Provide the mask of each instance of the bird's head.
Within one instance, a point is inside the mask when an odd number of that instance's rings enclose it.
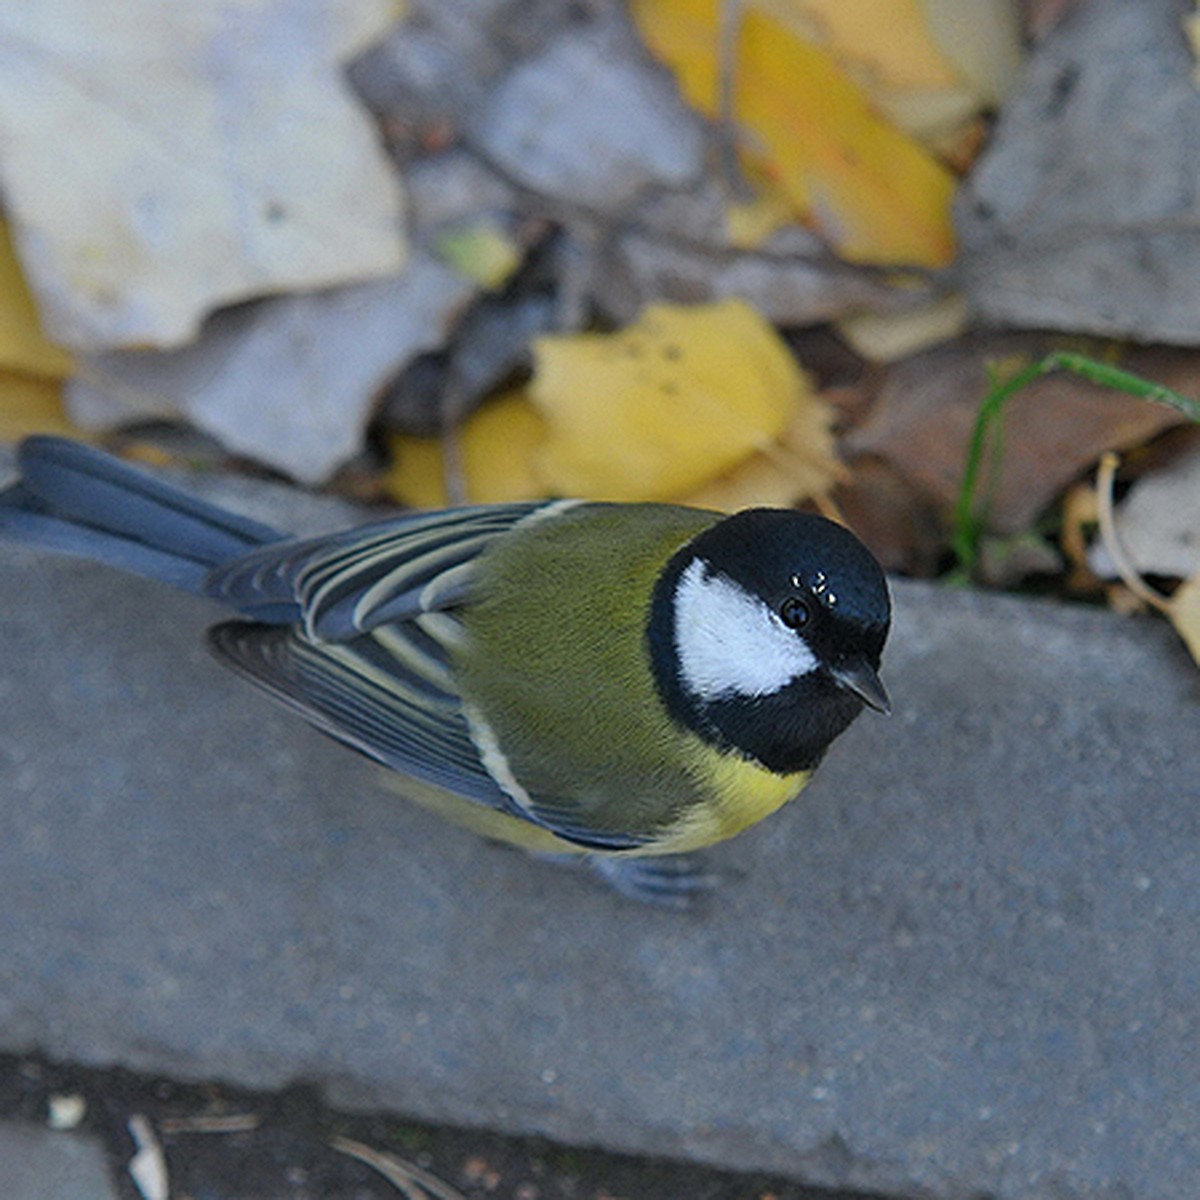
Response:
[[[671,559],[655,587],[649,627],[650,651],[658,690],[673,718],[713,745],[753,758],[774,772],[787,773],[814,768],[828,746],[866,706],[888,712],[889,700],[877,673],[890,622],[890,600],[883,570],[865,546],[845,528],[822,517],[788,510],[753,509],[722,519],[691,540]]]

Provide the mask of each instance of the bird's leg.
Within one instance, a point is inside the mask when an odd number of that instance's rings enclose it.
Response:
[[[714,889],[720,882],[719,876],[705,869],[702,860],[694,856],[676,854],[656,857],[622,857],[618,855],[600,855],[544,854],[537,857],[560,865],[585,868],[619,894],[643,903],[680,910],[692,908],[700,895]]]

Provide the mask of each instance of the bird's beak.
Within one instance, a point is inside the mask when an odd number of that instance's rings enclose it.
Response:
[[[891,714],[891,705],[887,693],[875,669],[864,660],[857,659],[832,668],[831,673],[836,682],[842,687],[852,692],[871,708],[885,715]]]

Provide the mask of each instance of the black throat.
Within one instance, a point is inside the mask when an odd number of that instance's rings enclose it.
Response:
[[[685,547],[667,566],[653,593],[647,631],[648,652],[658,692],[671,718],[712,746],[756,761],[775,774],[790,774],[816,768],[831,743],[861,712],[863,703],[840,686],[822,669],[800,677],[779,691],[758,698],[739,695],[705,701],[690,693],[681,677],[676,642],[674,593],[680,577],[693,557]]]

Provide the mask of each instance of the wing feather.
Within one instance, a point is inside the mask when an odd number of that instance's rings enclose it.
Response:
[[[493,540],[523,521],[560,510],[564,502],[473,507],[408,516],[335,535],[268,545],[211,572],[206,593],[260,620],[226,622],[210,630],[210,645],[219,657],[328,734],[401,773],[540,826],[589,849],[621,850],[641,845],[647,839],[594,831],[577,822],[570,804],[506,788],[480,750],[454,676],[452,655],[464,634],[454,610],[469,599],[475,562]]]
[[[299,621],[313,640],[348,640],[389,622],[409,620],[424,611],[460,603],[468,595],[472,561],[497,537],[546,506],[540,502],[491,506],[473,506],[433,513],[414,513],[341,533],[265,546],[211,572],[206,584],[207,594],[249,615],[277,622],[279,612],[289,611],[288,621]]]

